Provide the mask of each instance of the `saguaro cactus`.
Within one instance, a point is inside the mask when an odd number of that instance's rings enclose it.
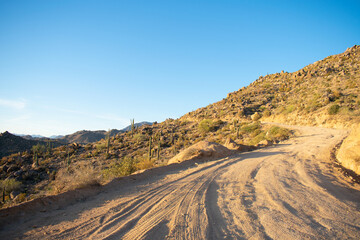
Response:
[[[131,131],[132,137],[134,135],[135,127],[134,119],[130,119],[131,127]]]
[[[151,141],[152,143],[152,138],[150,135],[149,142],[149,146],[148,155],[148,159],[151,160],[151,155],[152,151],[151,153],[152,148]]]
[[[109,155],[110,143],[110,132],[111,134],[110,130],[109,128],[109,130],[106,137],[107,143],[107,147],[106,156],[108,159]]]
[[[161,159],[160,158],[161,143],[161,132],[160,130],[158,143],[157,156],[157,160]]]

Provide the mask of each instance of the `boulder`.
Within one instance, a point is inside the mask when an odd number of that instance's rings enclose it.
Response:
[[[173,158],[169,160],[168,164],[177,163],[190,160],[198,160],[200,159],[207,160],[226,157],[234,153],[235,152],[231,150],[220,144],[213,142],[203,141],[201,141],[189,147],[182,151],[174,157]]]
[[[228,138],[225,142],[224,146],[229,149],[232,150],[243,152],[244,151],[249,151],[254,150],[254,147],[252,146],[248,146],[236,143],[235,141],[230,138]]]
[[[258,144],[258,146],[271,146],[273,143],[270,141],[265,139],[265,140],[260,141]]]
[[[238,150],[239,146],[239,144],[238,144],[233,140],[230,138],[228,138],[225,142],[224,146],[228,148],[229,149],[234,150]]]

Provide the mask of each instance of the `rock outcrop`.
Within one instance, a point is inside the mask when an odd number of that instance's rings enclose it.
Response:
[[[360,124],[359,124],[354,127],[349,136],[345,139],[338,152],[337,157],[339,161],[344,167],[353,171],[357,174],[360,175]]]
[[[205,158],[207,159],[216,158],[222,158],[230,155],[234,153],[235,152],[231,150],[218,143],[205,141],[201,141],[185,149],[178,154],[176,156],[169,160],[168,164],[177,163],[190,160],[197,160]]]

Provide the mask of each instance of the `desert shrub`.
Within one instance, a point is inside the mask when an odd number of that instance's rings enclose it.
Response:
[[[336,104],[333,105],[328,108],[328,112],[330,115],[334,115],[337,114],[340,108],[340,106]]]
[[[180,125],[183,126],[185,126],[189,124],[190,122],[188,120],[185,120],[181,121]]]
[[[100,143],[96,145],[96,148],[98,152],[102,152],[101,151],[106,149],[107,147],[107,146],[106,142],[100,142]]]
[[[201,121],[198,126],[200,132],[206,133],[211,132],[215,130],[215,125],[213,121],[209,119],[205,119]]]
[[[257,134],[252,137],[249,142],[250,145],[256,145],[260,142],[266,139],[265,136],[266,136],[266,132],[258,130],[256,130]]]
[[[286,114],[290,113],[294,111],[296,107],[294,105],[291,105],[287,106],[284,112]]]
[[[134,138],[135,141],[140,142],[148,140],[147,139],[147,137],[141,133],[136,133],[138,134],[135,134],[133,138]]]
[[[2,191],[6,194],[8,194],[13,191],[16,190],[18,190],[21,186],[21,182],[17,181],[16,180],[11,178],[12,179],[8,179],[2,180],[0,182],[0,187]]]
[[[255,137],[262,133],[262,130],[260,129],[255,129],[251,134],[250,132],[250,137]]]
[[[148,169],[154,167],[155,163],[154,165],[154,160],[152,160],[147,157],[143,157],[138,159],[137,158],[136,169],[139,170]]]
[[[288,129],[276,126],[272,126],[266,133],[266,139],[272,141],[279,141],[287,139],[291,135],[291,131]]]
[[[57,193],[75,189],[98,185],[100,184],[100,180],[96,171],[93,166],[82,163],[77,163],[79,164],[74,164],[67,168],[63,168],[58,171],[55,177],[55,181],[53,183],[54,189]]]
[[[250,123],[245,125],[241,127],[241,131],[244,133],[251,133],[258,129],[262,128],[261,127],[259,122],[253,122],[255,123]]]
[[[43,154],[46,152],[46,146],[39,143],[36,145],[32,146],[32,149],[31,149],[34,154],[42,155]]]
[[[110,179],[118,177],[125,176],[129,175],[136,171],[135,161],[133,158],[129,157],[124,157],[111,165],[109,168],[102,171],[102,174],[105,179]]]
[[[264,118],[265,117],[267,117],[271,116],[271,112],[267,109],[265,109],[263,113]]]

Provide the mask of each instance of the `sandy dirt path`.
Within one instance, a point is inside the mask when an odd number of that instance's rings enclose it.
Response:
[[[329,151],[346,135],[345,131],[306,127],[294,127],[300,131],[299,136],[275,146],[239,154],[226,158],[199,164],[195,163],[144,178],[133,176],[130,180],[114,182],[106,187],[98,194],[86,200],[55,210],[37,213],[27,220],[18,221],[0,231],[0,239],[184,239],[360,239],[360,186],[343,177],[339,171],[332,167]]]

